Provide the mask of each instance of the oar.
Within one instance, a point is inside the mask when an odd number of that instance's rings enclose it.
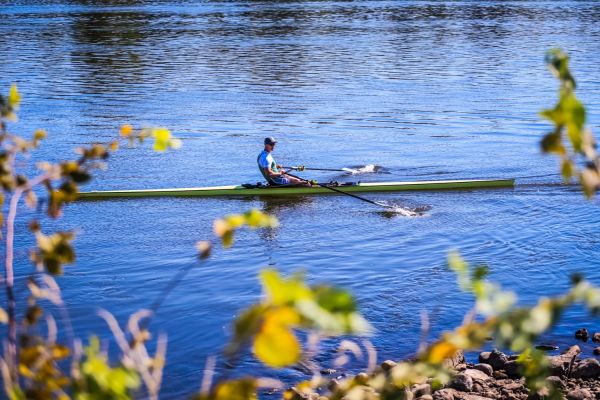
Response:
[[[350,170],[348,169],[340,169],[320,168],[313,168],[307,167],[300,165],[301,166],[289,167],[282,167],[285,169],[291,169],[301,171],[307,170],[324,171],[344,172],[348,172]]]
[[[337,189],[333,187],[322,184],[317,182],[316,184],[320,187],[328,189],[332,191],[352,197],[380,207],[383,207],[393,209],[397,209],[393,206],[392,206],[373,201],[363,197]],[[286,172],[285,174],[298,179],[307,183],[311,184],[315,183],[300,177]]]

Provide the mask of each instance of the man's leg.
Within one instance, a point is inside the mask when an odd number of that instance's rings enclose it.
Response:
[[[296,178],[289,176],[286,175],[286,178],[289,180],[289,184],[294,185],[301,185],[312,186],[309,182]]]

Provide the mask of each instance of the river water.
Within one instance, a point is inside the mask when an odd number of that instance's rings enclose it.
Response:
[[[175,273],[195,261],[195,241],[212,238],[213,219],[255,207],[277,216],[282,226],[272,231],[241,231],[230,250],[217,249],[210,260],[195,267],[162,306],[151,328],[169,335],[169,346],[163,397],[175,399],[198,388],[207,355],[217,354],[227,341],[234,315],[261,295],[257,275],[264,266],[275,266],[286,273],[303,269],[309,281],[334,283],[353,291],[364,313],[377,331],[372,338],[380,359],[409,357],[418,348],[422,313],[429,314],[432,337],[460,323],[473,298],[457,292],[454,275],[444,265],[449,249],[458,249],[470,262],[489,264],[492,279],[517,292],[522,305],[566,290],[569,276],[578,271],[600,286],[597,256],[600,246],[598,200],[586,201],[577,188],[560,186],[555,158],[540,156],[538,142],[549,126],[538,117],[539,110],[555,103],[557,84],[543,65],[544,52],[558,46],[570,53],[580,97],[588,107],[590,127],[600,135],[600,8],[595,1],[144,1],[0,1],[0,85],[5,93],[10,82],[17,82],[24,98],[17,131],[25,134],[44,126],[50,137],[30,161],[71,157],[73,148],[89,142],[111,140],[121,124],[168,127],[183,140],[182,150],[156,155],[147,147],[120,150],[87,189],[188,187],[260,181],[255,161],[266,135],[280,140],[273,156],[285,164],[333,168],[376,164],[380,172],[351,177],[334,173],[303,173],[307,177],[322,180],[400,180],[517,177],[515,189],[365,195],[404,206],[430,208],[423,217],[385,216],[374,207],[351,198],[335,196],[289,199],[138,199],[78,203],[68,206],[64,217],[56,223],[44,222],[44,230],[76,228],[78,261],[59,279],[76,334],[84,338],[94,333],[111,338],[105,323],[97,316],[98,306],[113,312],[122,324],[133,311],[149,306]],[[576,328],[600,329],[584,310],[576,307],[543,340],[563,347],[573,343]],[[26,225],[33,212],[24,211],[17,225],[19,244],[17,274],[25,277],[29,270]],[[268,374],[289,381],[307,378],[302,371],[290,369]],[[330,366],[332,344],[325,344],[323,366]],[[242,359],[242,372],[257,365],[249,356]],[[591,356],[592,345],[584,345],[585,356]]]

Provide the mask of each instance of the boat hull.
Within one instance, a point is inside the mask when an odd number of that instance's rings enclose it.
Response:
[[[140,197],[179,197],[244,196],[276,196],[336,194],[331,190],[319,186],[307,187],[272,187],[266,186],[254,188],[247,188],[243,186],[220,186],[218,187],[180,188],[164,189],[130,190],[95,191],[79,193],[81,199],[135,198]],[[506,188],[514,186],[514,179],[479,179],[473,180],[418,181],[414,182],[384,182],[360,183],[350,186],[333,186],[337,190],[349,193],[367,193],[413,191],[473,189],[496,188]]]

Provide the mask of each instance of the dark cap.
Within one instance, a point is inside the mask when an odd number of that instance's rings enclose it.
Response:
[[[268,137],[264,139],[264,144],[267,145],[274,145],[277,141],[272,137]]]

